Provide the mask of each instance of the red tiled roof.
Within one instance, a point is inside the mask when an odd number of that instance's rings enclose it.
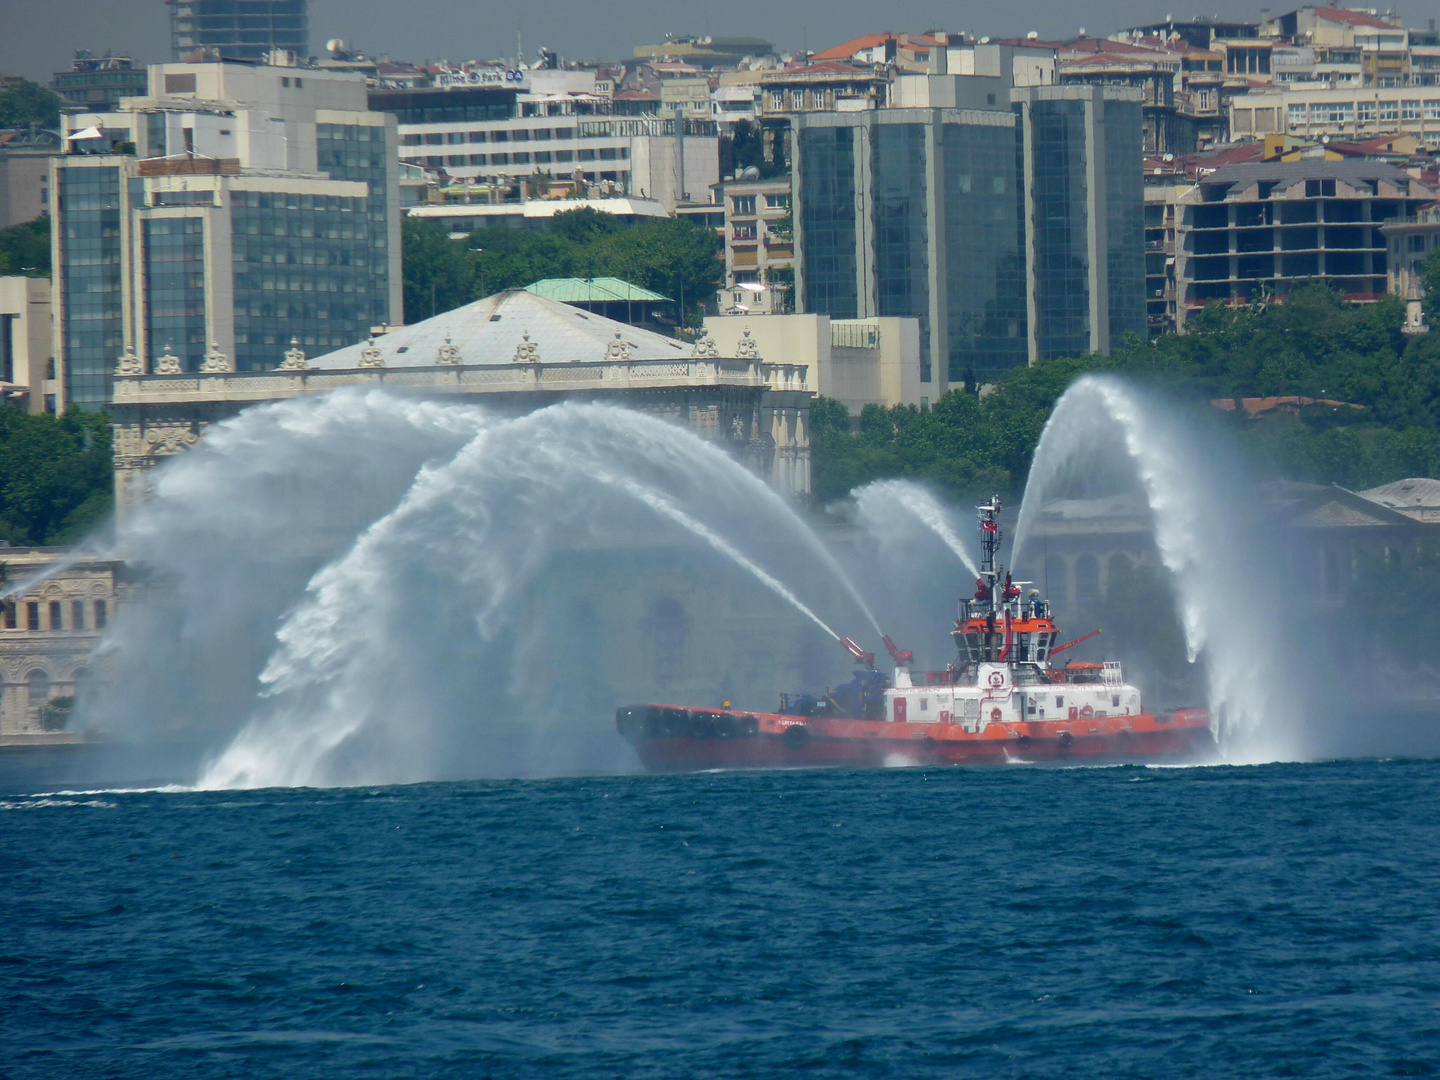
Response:
[[[1364,26],[1396,30],[1400,28],[1391,23],[1364,12],[1324,7],[1315,8],[1315,15],[1333,22],[1337,22],[1357,26]]]
[[[909,34],[903,35],[889,32],[864,35],[813,55],[812,60],[844,60],[849,59],[859,52],[871,49],[888,42],[921,44],[935,46],[941,44],[938,40],[923,34]]]

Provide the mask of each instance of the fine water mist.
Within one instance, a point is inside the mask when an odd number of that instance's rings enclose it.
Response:
[[[966,569],[972,578],[979,578],[979,567],[960,538],[960,529],[950,512],[932,492],[917,483],[901,480],[885,480],[869,483],[853,493],[860,522],[884,543],[891,545],[914,540],[904,524],[908,519],[934,534]],[[972,530],[974,523],[966,523]]]
[[[88,727],[150,744],[206,787],[395,782],[469,776],[534,775],[632,768],[633,753],[613,731],[613,708],[631,693],[746,699],[769,706],[775,690],[829,680],[843,665],[830,627],[872,617],[830,552],[777,493],[720,449],[665,421],[609,406],[562,404],[521,416],[357,390],[259,407],[211,428],[200,447],[158,468],[151,498],[122,518],[116,552],[146,584],[105,644],[115,689],[83,715]],[[640,603],[646,591],[664,594],[649,608]]]

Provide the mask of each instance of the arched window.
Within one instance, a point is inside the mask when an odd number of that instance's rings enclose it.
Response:
[[[43,705],[49,699],[51,688],[51,679],[48,673],[41,669],[32,670],[27,676],[26,681],[28,692],[28,704],[32,707]]]
[[[666,596],[659,599],[652,605],[649,616],[649,628],[653,651],[654,675],[661,684],[677,681],[682,677],[684,668],[685,642],[688,623],[683,606],[675,598]]]
[[[1076,599],[1077,606],[1083,609],[1092,606],[1100,600],[1099,577],[1099,561],[1095,555],[1086,553],[1077,557],[1075,565]]]
[[[1132,571],[1133,565],[1129,557],[1123,553],[1117,552],[1109,556],[1106,566],[1106,574],[1105,593],[1107,597],[1114,595],[1117,588],[1122,588],[1125,581]]]

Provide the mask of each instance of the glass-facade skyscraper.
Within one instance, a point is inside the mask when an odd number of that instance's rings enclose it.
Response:
[[[171,92],[129,101],[100,120],[113,143],[132,142],[135,153],[71,153],[54,160],[54,189],[57,193],[54,236],[56,348],[66,402],[97,409],[110,400],[117,360],[129,348],[152,369],[168,352],[185,372],[197,371],[213,349],[241,371],[276,367],[293,338],[311,356],[352,344],[382,323],[401,324],[398,166],[395,120],[367,109],[361,77],[301,68],[214,64],[160,65],[152,69],[151,90],[169,86]],[[81,114],[65,120],[77,130],[98,119]],[[267,130],[283,137],[256,137]]]
[[[1069,85],[1016,89],[1012,95],[1020,127],[1027,230],[1028,351],[1031,361],[1108,352],[1128,335],[1145,335],[1142,108],[1136,92],[1112,87]]]
[[[223,58],[259,60],[278,48],[304,57],[308,50],[308,0],[165,0],[171,9],[172,51],[177,60],[198,49],[215,49]]]
[[[892,108],[862,112],[801,114],[795,118],[795,193],[797,248],[797,298],[801,311],[841,318],[912,316],[920,324],[922,380],[933,397],[960,380],[989,381],[1007,369],[1040,359],[1107,351],[1127,333],[1144,333],[1143,204],[1139,93],[1128,88],[1045,86],[1019,89],[991,108]]]
[[[967,372],[996,372],[1025,362],[1023,271],[1020,243],[1015,118],[1003,111],[895,108],[858,113],[803,114],[797,117],[796,198],[801,266],[798,285],[802,310],[838,318],[912,316],[920,322],[922,379],[934,397]]]

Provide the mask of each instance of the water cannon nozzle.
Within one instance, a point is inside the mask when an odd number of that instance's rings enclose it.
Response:
[[[868,668],[873,668],[874,658],[874,652],[867,652],[852,639],[847,637],[840,639],[840,645],[854,658],[855,662]]]
[[[913,661],[913,650],[900,650],[888,635],[882,635],[882,640],[893,661],[898,665],[906,665]]]

